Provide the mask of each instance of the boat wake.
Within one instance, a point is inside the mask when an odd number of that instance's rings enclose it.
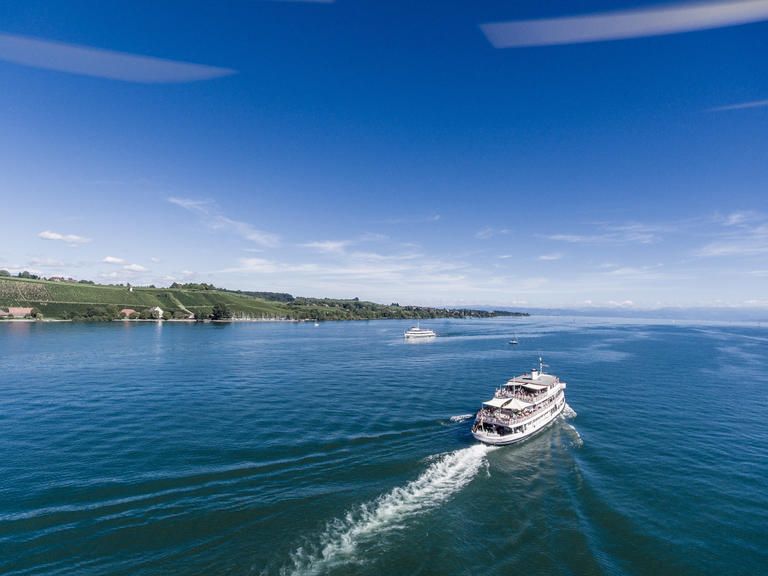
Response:
[[[568,434],[571,438],[574,447],[580,448],[583,447],[583,441],[578,431],[572,424],[565,422],[565,429]]]
[[[474,417],[474,414],[469,413],[471,414],[463,414],[459,415],[451,416],[449,420],[454,423],[463,422],[470,419]]]
[[[566,421],[576,417],[577,413],[566,403],[562,413],[561,412],[561,417],[564,421],[566,431],[571,437],[574,446],[581,448],[583,445],[583,441],[577,429],[573,425]]]
[[[416,479],[348,512],[344,517],[337,518],[328,523],[315,542],[298,548],[291,555],[291,563],[280,570],[280,575],[289,576],[324,574],[334,567],[344,564],[358,564],[364,561],[356,554],[361,546],[380,540],[389,533],[402,528],[409,519],[438,507],[471,482],[487,461],[485,456],[493,448],[480,444],[445,454],[433,463]]]

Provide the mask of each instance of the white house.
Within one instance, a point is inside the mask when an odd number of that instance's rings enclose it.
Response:
[[[149,310],[153,317],[157,319],[162,319],[164,311],[159,307],[157,305]]]

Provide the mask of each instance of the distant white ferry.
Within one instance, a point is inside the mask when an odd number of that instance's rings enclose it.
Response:
[[[404,332],[404,337],[407,339],[416,339],[433,338],[437,336],[437,335],[433,330],[420,328],[418,321],[416,326],[411,328]]]
[[[472,430],[473,437],[486,444],[499,445],[511,444],[522,441],[543,429],[562,413],[565,406],[564,391],[567,385],[554,375],[544,373],[544,364],[539,357],[539,367],[526,374],[514,377],[496,391],[494,398],[484,403],[477,415]]]

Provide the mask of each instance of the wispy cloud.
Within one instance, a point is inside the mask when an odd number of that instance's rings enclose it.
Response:
[[[148,270],[147,268],[141,265],[137,264],[128,264],[123,266],[123,269],[127,271],[134,272],[147,272]]]
[[[489,239],[496,236],[509,234],[512,231],[506,228],[502,229],[487,226],[476,232],[475,237],[479,239]]]
[[[418,216],[406,216],[388,219],[383,222],[390,224],[409,224],[424,223],[437,222],[441,220],[442,216],[439,214],[430,214],[432,215]]]
[[[66,263],[62,261],[49,258],[32,258],[29,262],[30,267],[35,268],[46,268],[59,269],[71,266]]]
[[[630,308],[635,306],[635,303],[631,300],[627,300],[619,301],[611,300],[607,302],[608,307],[621,308]]]
[[[768,107],[768,99],[762,100],[751,101],[716,107],[711,108],[706,111],[713,112],[720,112],[742,110],[746,109],[761,108]]]
[[[697,250],[694,255],[701,257],[719,257],[728,256],[732,257],[761,255],[768,253],[768,218],[756,211],[736,211],[722,216],[718,216],[714,218],[716,224],[720,224],[721,228],[713,234],[714,239]]]
[[[324,253],[340,253],[345,251],[346,249],[352,242],[348,240],[343,240],[335,241],[330,240],[326,241],[317,241],[301,244],[300,246],[312,249],[313,250]]]
[[[627,244],[631,243],[648,244],[655,243],[661,239],[659,233],[662,229],[658,226],[654,226],[636,223],[613,225],[601,225],[599,234],[558,234],[543,236],[546,238],[552,240],[578,244]]]
[[[761,219],[761,215],[759,213],[752,211],[735,211],[718,218],[724,226],[739,226],[748,224],[750,222]]]
[[[248,223],[232,219],[222,214],[215,202],[176,197],[169,197],[169,202],[197,215],[209,227],[215,230],[229,232],[249,241],[265,247],[274,247],[280,244],[279,236],[275,234],[256,229]]]
[[[237,73],[231,69],[138,55],[72,44],[37,39],[23,36],[0,34],[0,60],[26,66],[95,77],[138,83],[181,83],[205,80],[226,76]]]
[[[91,242],[91,239],[81,236],[73,234],[64,234],[48,230],[39,233],[38,236],[43,239],[63,242],[73,247],[76,246]]]
[[[298,246],[309,249],[316,252],[328,254],[342,254],[347,253],[350,247],[362,244],[371,243],[382,243],[388,241],[389,237],[382,234],[368,232],[351,239],[312,241],[299,244]]]
[[[701,257],[746,256],[768,254],[768,225],[764,225],[748,230],[741,230],[737,233],[727,234],[723,235],[720,239],[709,243],[700,248],[695,254]]]
[[[562,259],[563,255],[560,253],[552,253],[548,254],[540,255],[537,259],[541,261],[554,261]]]
[[[561,45],[617,40],[673,34],[740,25],[768,20],[768,0],[742,0],[700,3],[694,4],[687,3],[675,4],[665,7],[598,13],[586,15],[546,19],[500,22],[481,25],[481,29],[491,44],[497,48]]]
[[[121,258],[112,256],[105,256],[107,257],[103,258],[102,262],[110,264],[124,264],[125,260]]]
[[[642,280],[657,280],[668,279],[672,276],[668,273],[664,273],[662,264],[645,266],[624,266],[616,267],[608,271],[603,273],[607,276],[637,281]]]

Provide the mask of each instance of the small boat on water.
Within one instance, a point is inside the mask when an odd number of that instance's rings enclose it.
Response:
[[[517,345],[518,343],[518,341],[515,334],[512,339],[508,342],[511,345]]]
[[[543,361],[539,357],[539,367],[528,373],[514,377],[496,391],[492,399],[483,403],[482,407],[478,412],[472,428],[472,435],[478,440],[484,443],[494,445],[504,445],[520,442],[542,430],[561,414],[565,406],[564,392],[567,385],[556,376],[545,373]]]
[[[417,322],[417,325],[405,331],[404,335],[405,339],[418,339],[433,338],[437,336],[437,335],[433,330],[421,328],[419,322]]]

